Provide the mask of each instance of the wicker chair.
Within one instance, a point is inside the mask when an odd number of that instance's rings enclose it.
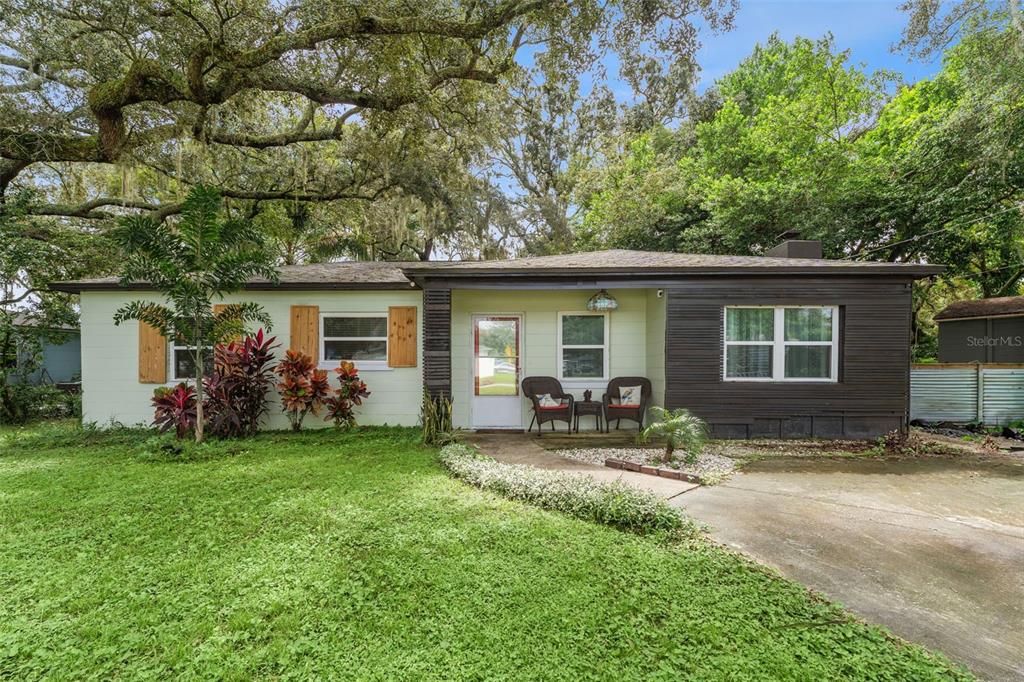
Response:
[[[553,431],[555,421],[566,421],[570,432],[571,431],[574,408],[574,397],[563,390],[561,384],[556,378],[547,376],[525,377],[522,382],[523,395],[532,401],[534,413],[528,431],[531,431],[535,421],[538,427],[538,437],[542,432],[542,423],[551,422]],[[562,403],[557,406],[545,407],[540,405],[540,395],[550,394],[552,398],[558,400]]]
[[[638,422],[638,430],[643,429],[643,420],[652,397],[652,385],[649,379],[641,377],[617,377],[610,381],[606,391],[602,398],[606,428],[610,427],[610,422],[614,420],[618,430],[620,419],[626,419]],[[641,386],[641,400],[639,405],[621,405],[614,403],[619,399],[621,387]]]

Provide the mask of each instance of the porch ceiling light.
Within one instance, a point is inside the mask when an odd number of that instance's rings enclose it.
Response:
[[[589,299],[586,306],[589,311],[601,312],[612,311],[618,308],[618,301],[603,288]]]

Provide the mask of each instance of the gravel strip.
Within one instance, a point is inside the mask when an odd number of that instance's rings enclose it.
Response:
[[[615,458],[636,463],[662,465],[661,460],[664,451],[660,449],[644,448],[575,448],[577,449],[555,450],[552,454],[593,464],[603,465],[606,458]],[[666,465],[688,473],[704,476],[711,474],[722,475],[732,472],[736,467],[736,462],[732,459],[721,455],[705,452],[699,456],[694,464],[684,464],[680,458]]]

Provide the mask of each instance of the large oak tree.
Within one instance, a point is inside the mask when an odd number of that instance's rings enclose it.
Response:
[[[38,214],[90,219],[138,209],[163,217],[179,212],[186,187],[200,181],[216,185],[225,197],[240,202],[288,199],[298,201],[374,200],[416,173],[416,151],[433,133],[470,130],[483,102],[481,90],[499,84],[516,66],[516,53],[527,47],[542,70],[565,73],[587,69],[606,49],[618,50],[625,65],[635,63],[639,54],[692,53],[697,41],[688,16],[696,11],[711,21],[732,9],[729,0],[614,0],[412,0],[338,1],[204,0],[0,0],[0,197],[14,187],[35,186],[45,198],[31,207]],[[67,182],[82,165],[116,166],[121,174],[92,185]]]

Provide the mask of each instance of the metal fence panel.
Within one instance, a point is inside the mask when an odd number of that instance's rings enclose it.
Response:
[[[977,418],[977,370],[969,368],[942,368],[937,366],[933,368],[923,369],[915,368],[911,370],[911,392],[910,411],[912,420],[967,422]]]
[[[1003,424],[1024,418],[1024,369],[1004,369],[984,368],[982,372],[984,419],[985,423],[998,424]]]

